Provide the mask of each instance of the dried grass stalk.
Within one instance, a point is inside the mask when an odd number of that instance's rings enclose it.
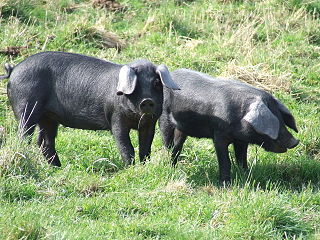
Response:
[[[179,47],[181,49],[185,49],[192,50],[196,48],[196,47],[205,43],[206,42],[200,39],[193,39],[188,37],[180,36],[180,40],[181,44]]]
[[[7,92],[5,88],[0,88],[0,95],[4,95],[8,93]]]
[[[5,132],[5,128],[1,126],[0,127],[0,146],[1,146],[3,141],[4,141]]]

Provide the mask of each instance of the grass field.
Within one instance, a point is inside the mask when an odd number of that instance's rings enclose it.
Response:
[[[297,147],[283,154],[269,153],[257,146],[251,146],[249,152],[250,173],[244,173],[233,163],[232,170],[232,187],[221,188],[218,183],[218,165],[211,140],[189,138],[186,143],[177,168],[173,169],[170,165],[169,155],[163,146],[158,129],[152,147],[152,156],[149,162],[129,167],[124,167],[112,136],[109,132],[78,130],[60,127],[56,147],[63,165],[60,169],[48,166],[36,145],[35,136],[30,146],[17,138],[17,125],[5,93],[7,80],[0,81],[0,127],[4,128],[1,138],[0,159],[0,239],[320,239],[320,2],[310,0],[268,0],[264,1],[236,0],[119,0],[119,4],[113,4],[111,9],[94,7],[93,0],[0,0],[0,64],[7,62],[17,64],[28,56],[41,51],[54,50],[81,53],[124,64],[138,58],[146,58],[157,64],[165,63],[171,70],[184,67],[204,72],[214,76],[236,77],[269,91],[281,100],[296,117],[299,133],[294,135],[302,141]],[[132,132],[131,137],[136,150],[138,145],[136,132]],[[232,148],[230,157],[234,159]],[[14,46],[23,48],[7,48]]]

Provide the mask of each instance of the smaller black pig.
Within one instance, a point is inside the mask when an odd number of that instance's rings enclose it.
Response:
[[[61,52],[43,52],[31,56],[14,67],[8,64],[4,65],[8,74],[0,78],[10,78],[8,85],[8,96],[16,118],[20,121],[23,135],[28,136],[33,134],[36,124],[40,127],[38,143],[49,163],[59,167],[61,164],[55,149],[55,139],[59,124],[74,128],[96,130],[110,130],[114,136],[123,159],[128,164],[133,163],[134,150],[129,137],[130,129],[137,129],[139,133],[139,152],[140,160],[144,161],[149,155],[154,134],[155,124],[162,112],[163,96],[163,86],[173,89],[179,88],[171,79],[169,71],[165,65],[156,66],[147,60],[139,60],[126,65],[120,65],[84,55]]]
[[[183,144],[188,136],[200,138],[213,138],[219,164],[220,178],[220,182],[230,182],[230,175],[231,165],[228,152],[228,146],[232,143],[234,147],[236,160],[239,165],[247,170],[247,149],[249,143],[260,145],[267,151],[279,153],[285,152],[289,148],[293,148],[299,143],[286,128],[285,125],[298,132],[294,118],[287,108],[270,94],[247,84],[234,80],[229,80],[214,78],[202,73],[186,69],[179,69],[171,73],[173,80],[181,87],[181,91],[174,92],[166,89],[164,95],[164,99],[163,113],[159,119],[159,123],[165,146],[169,148],[173,146],[172,158],[174,166],[177,162],[177,159],[182,149]]]

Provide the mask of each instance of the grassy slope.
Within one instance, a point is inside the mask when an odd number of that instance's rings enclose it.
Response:
[[[0,239],[99,239],[103,238],[126,239],[275,239],[320,238],[320,195],[319,191],[320,175],[320,60],[320,5],[316,2],[308,4],[298,0],[284,1],[279,0],[257,1],[188,1],[176,0],[162,1],[122,0],[127,11],[114,13],[92,8],[90,2],[75,0],[45,1],[35,0],[5,1],[0,2],[2,17],[0,21],[0,49],[10,46],[30,46],[22,54],[11,59],[0,54],[0,63],[8,62],[17,63],[30,55],[43,50],[64,50],[91,55],[122,63],[129,62],[136,58],[147,58],[156,63],[166,63],[171,70],[182,67],[187,67],[214,75],[233,75],[231,69],[242,67],[249,72],[253,69],[266,76],[270,86],[282,82],[273,93],[285,103],[296,117],[300,132],[296,135],[302,141],[299,146],[285,154],[268,153],[253,145],[249,150],[250,174],[246,175],[233,165],[233,186],[227,189],[219,188],[217,184],[217,164],[211,140],[187,139],[178,169],[170,168],[168,153],[164,150],[158,131],[153,145],[152,158],[147,164],[124,168],[112,137],[109,133],[60,128],[57,147],[64,166],[59,170],[47,166],[34,143],[30,147],[15,138],[16,124],[5,95],[0,93],[0,126],[6,127],[5,140],[0,151]],[[116,33],[127,42],[127,48],[120,52],[102,48],[98,38],[89,34],[94,26]],[[132,139],[137,148],[137,137],[133,131]],[[0,87],[5,89],[6,81],[2,81]]]

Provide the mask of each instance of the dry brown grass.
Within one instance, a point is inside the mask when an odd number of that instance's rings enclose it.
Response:
[[[230,62],[226,67],[224,71],[221,75],[223,77],[241,80],[247,83],[263,89],[269,92],[280,91],[290,92],[290,85],[291,87],[290,78],[290,73],[284,73],[281,75],[277,75],[273,73],[267,67],[262,64],[260,64],[253,66],[247,65],[249,66],[237,66],[234,62]]]
[[[100,27],[93,27],[91,29],[93,36],[96,36],[100,38],[102,43],[104,47],[111,48],[115,48],[120,50],[124,48],[126,45],[125,41],[123,40],[118,36],[114,33],[106,31],[106,30]]]
[[[206,43],[204,42],[206,41],[204,41],[200,39],[195,39],[183,37],[180,37],[181,46],[180,44],[179,49],[180,50],[186,49],[189,50],[193,50],[198,46]]]
[[[153,15],[150,16],[149,15],[144,26],[141,31],[138,32],[137,37],[140,37],[146,34],[154,24],[155,22],[155,16]]]
[[[103,48],[114,48],[120,51],[125,47],[126,47],[126,44],[124,40],[120,39],[120,37],[116,35],[116,34],[106,30],[101,26],[99,25],[91,27],[90,27],[83,25],[84,26],[80,26],[75,30],[75,34],[78,38],[82,38],[85,39],[89,41],[96,41]]]
[[[164,187],[163,191],[166,192],[170,192],[187,191],[191,191],[190,185],[189,187],[185,180],[176,180],[174,181],[167,182],[169,183]]]

